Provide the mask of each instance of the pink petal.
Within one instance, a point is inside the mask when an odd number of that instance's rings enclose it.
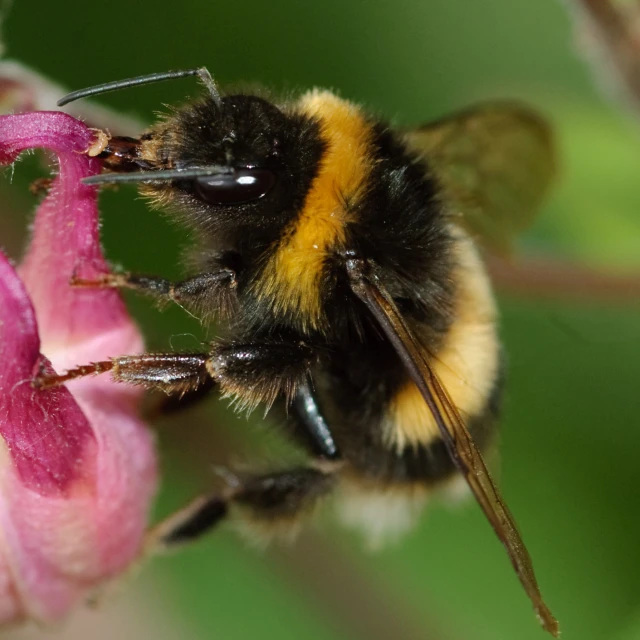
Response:
[[[0,554],[0,622],[30,617],[45,621],[56,620],[85,598],[92,589],[124,570],[139,552],[156,483],[155,459],[151,437],[136,412],[140,391],[110,382],[108,377],[89,378],[60,389],[34,391],[31,386],[34,369],[41,359],[34,311],[24,287],[4,256],[0,256],[0,364]],[[97,163],[82,154],[92,140],[92,133],[81,123],[62,113],[39,113],[0,117],[0,158],[8,163],[22,150],[41,145],[53,149],[60,157],[60,174],[52,191],[39,208],[35,219],[33,240],[22,270],[41,327],[42,343],[58,368],[142,349],[141,336],[129,318],[117,292],[109,290],[71,290],[67,283],[74,272],[86,278],[107,271],[99,244],[96,190],[81,185],[78,180],[98,170]]]
[[[4,255],[0,254],[0,302],[3,312],[0,334],[0,422],[0,517],[2,536],[3,564],[7,565],[1,581],[9,593],[13,592],[16,608],[19,600],[17,593],[24,571],[19,570],[21,562],[32,568],[38,564],[36,557],[23,557],[26,545],[35,540],[33,527],[52,536],[55,523],[40,508],[33,509],[34,503],[65,505],[81,485],[88,494],[95,492],[91,479],[96,476],[96,439],[87,420],[67,389],[59,388],[50,393],[38,393],[30,386],[34,368],[40,361],[39,342],[33,310],[22,283]],[[37,556],[42,549],[31,549]],[[43,571],[33,572],[42,577]]]
[[[17,275],[4,255],[0,254],[0,305],[3,311],[0,335],[0,432],[22,482],[32,490],[45,495],[64,495],[71,481],[90,476],[95,470],[94,456],[85,456],[87,449],[95,449],[95,439],[89,423],[68,390],[64,388],[54,389],[45,395],[35,391],[31,384],[35,367],[41,361],[37,328],[31,303]]]
[[[45,353],[61,352],[68,353],[69,346],[109,333],[114,334],[133,325],[117,291],[110,290],[75,290],[69,287],[69,279],[75,274],[89,279],[108,271],[99,243],[99,223],[95,188],[83,185],[80,180],[99,171],[100,162],[83,154],[95,138],[93,132],[80,122],[60,112],[39,112],[0,117],[0,160],[11,161],[23,150],[36,147],[46,147],[59,155],[60,172],[50,192],[37,211],[31,243],[20,270],[21,274],[35,306]],[[122,345],[112,345],[115,351],[108,354],[93,354],[94,359],[135,347],[126,340]]]

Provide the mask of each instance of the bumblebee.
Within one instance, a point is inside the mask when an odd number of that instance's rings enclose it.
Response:
[[[222,95],[206,68],[150,75],[69,93],[59,104],[116,89],[191,75],[199,76],[207,91],[202,98],[174,110],[138,138],[112,137],[99,149],[106,171],[83,181],[90,185],[136,183],[153,205],[168,210],[193,231],[196,274],[180,282],[126,273],[106,274],[98,280],[75,279],[73,285],[130,288],[181,304],[203,319],[218,318],[227,331],[204,352],[125,355],[76,368],[60,375],[41,373],[34,383],[44,389],[77,377],[107,372],[117,381],[183,395],[214,387],[241,408],[252,409],[259,404],[282,411],[290,436],[308,456],[307,464],[294,468],[239,477],[224,491],[202,496],[161,524],[155,532],[158,542],[168,547],[200,536],[231,514],[248,514],[255,526],[292,526],[324,497],[339,489],[346,519],[376,533],[406,526],[429,493],[463,477],[504,546],[544,628],[557,636],[558,625],[539,592],[530,557],[480,453],[492,446],[504,380],[494,298],[480,254],[480,244],[503,251],[511,236],[530,220],[551,182],[554,162],[551,135],[544,121],[526,107],[512,103],[486,103],[409,132],[397,130],[329,91],[314,90],[280,104],[249,93]]]

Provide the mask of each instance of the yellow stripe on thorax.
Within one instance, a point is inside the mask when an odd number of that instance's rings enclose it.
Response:
[[[278,313],[292,313],[302,328],[317,328],[321,323],[321,279],[326,258],[332,250],[345,243],[345,226],[349,220],[349,213],[344,202],[355,202],[366,188],[371,166],[370,153],[371,129],[358,108],[328,92],[314,90],[304,95],[295,106],[297,111],[316,120],[320,127],[320,136],[326,147],[318,172],[312,183],[301,211],[280,239],[280,245],[267,265],[263,276],[256,285],[260,297],[270,299],[271,307]]]
[[[484,409],[498,374],[499,362],[499,346],[496,333],[496,307],[487,274],[476,249],[471,240],[461,234],[454,249],[458,262],[456,278],[457,286],[457,298],[454,310],[454,319],[441,348],[434,358],[429,358],[430,364],[452,401],[463,417],[477,415]],[[399,452],[406,446],[427,445],[440,437],[439,429],[425,401],[417,387],[412,381],[407,381],[400,389],[392,400],[387,417],[386,437]]]

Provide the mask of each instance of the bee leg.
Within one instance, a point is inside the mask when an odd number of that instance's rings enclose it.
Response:
[[[311,351],[300,352],[298,347],[274,343],[265,345],[245,345],[228,349],[223,347],[218,352],[217,366],[222,376],[227,378],[242,375],[242,367],[237,371],[234,362],[234,352],[240,351],[244,362],[251,370],[245,374],[254,383],[261,378],[263,371],[260,367],[264,365],[265,356],[291,368],[298,362],[301,368],[295,373],[290,369],[288,374],[297,390],[290,400],[290,406],[285,402],[275,404],[283,423],[290,422],[294,435],[313,457],[328,459],[339,459],[339,452],[317,402],[311,381],[301,382]],[[170,414],[192,406],[208,396],[215,384],[214,377],[180,396],[169,396],[160,399],[150,410],[151,417]],[[272,386],[274,379],[283,379],[275,372],[270,372],[267,378]],[[251,353],[256,353],[258,362],[251,364]],[[242,379],[235,382],[242,388]],[[287,382],[281,382],[281,386],[287,387]]]
[[[212,529],[227,516],[237,516],[247,518],[259,531],[263,528],[265,535],[280,530],[290,532],[301,516],[313,509],[322,497],[331,491],[335,483],[335,471],[318,469],[308,466],[284,471],[252,476],[243,480],[238,479],[236,483],[220,493],[199,497],[155,526],[148,534],[150,546],[155,550],[168,549],[195,540]]]
[[[308,381],[299,387],[289,409],[288,421],[292,426],[295,436],[309,451],[314,457],[331,460],[340,459],[340,454],[329,428],[322,414],[310,382]]]
[[[113,380],[142,386],[152,389],[159,389],[168,393],[185,393],[196,389],[210,380],[209,366],[210,354],[144,354],[132,356],[124,356],[80,366],[59,375],[40,370],[33,382],[34,388],[45,389],[60,385],[77,378],[109,372]]]
[[[269,408],[278,397],[283,395],[289,400],[294,397],[296,391],[304,382],[310,366],[316,356],[315,350],[306,344],[270,341],[255,343],[214,344],[211,353],[152,353],[118,357],[77,367],[61,374],[57,374],[44,370],[38,372],[33,382],[35,388],[44,389],[60,385],[77,378],[109,372],[113,380],[171,393],[183,394],[194,391],[212,379],[220,389],[223,394],[236,399],[240,406],[251,408],[263,401]]]
[[[75,276],[71,277],[70,285],[77,288],[91,287],[96,288],[126,288],[136,290],[153,296],[157,298],[170,300],[178,304],[195,305],[205,305],[215,310],[220,307],[227,308],[232,302],[231,298],[237,286],[236,273],[232,270],[225,267],[219,270],[200,274],[188,279],[175,283],[160,277],[122,273],[105,274],[95,279],[85,279]]]
[[[232,398],[239,408],[253,409],[262,402],[269,408],[280,398],[284,397],[286,404],[290,404],[299,388],[305,381],[311,366],[318,356],[316,349],[302,342],[289,342],[272,338],[264,341],[223,343],[213,345],[210,364],[211,374],[218,384],[223,395]]]

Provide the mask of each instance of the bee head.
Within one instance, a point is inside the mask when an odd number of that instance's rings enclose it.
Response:
[[[219,102],[208,98],[181,107],[155,125],[140,137],[135,153],[136,161],[127,168],[133,182],[138,171],[141,193],[150,198],[153,203],[173,211],[186,222],[209,231],[226,231],[230,229],[281,228],[301,207],[312,180],[318,169],[323,149],[315,122],[298,114],[288,113],[269,101],[257,96],[241,94],[222,97]],[[106,167],[121,171],[121,166],[115,168],[107,159]]]

